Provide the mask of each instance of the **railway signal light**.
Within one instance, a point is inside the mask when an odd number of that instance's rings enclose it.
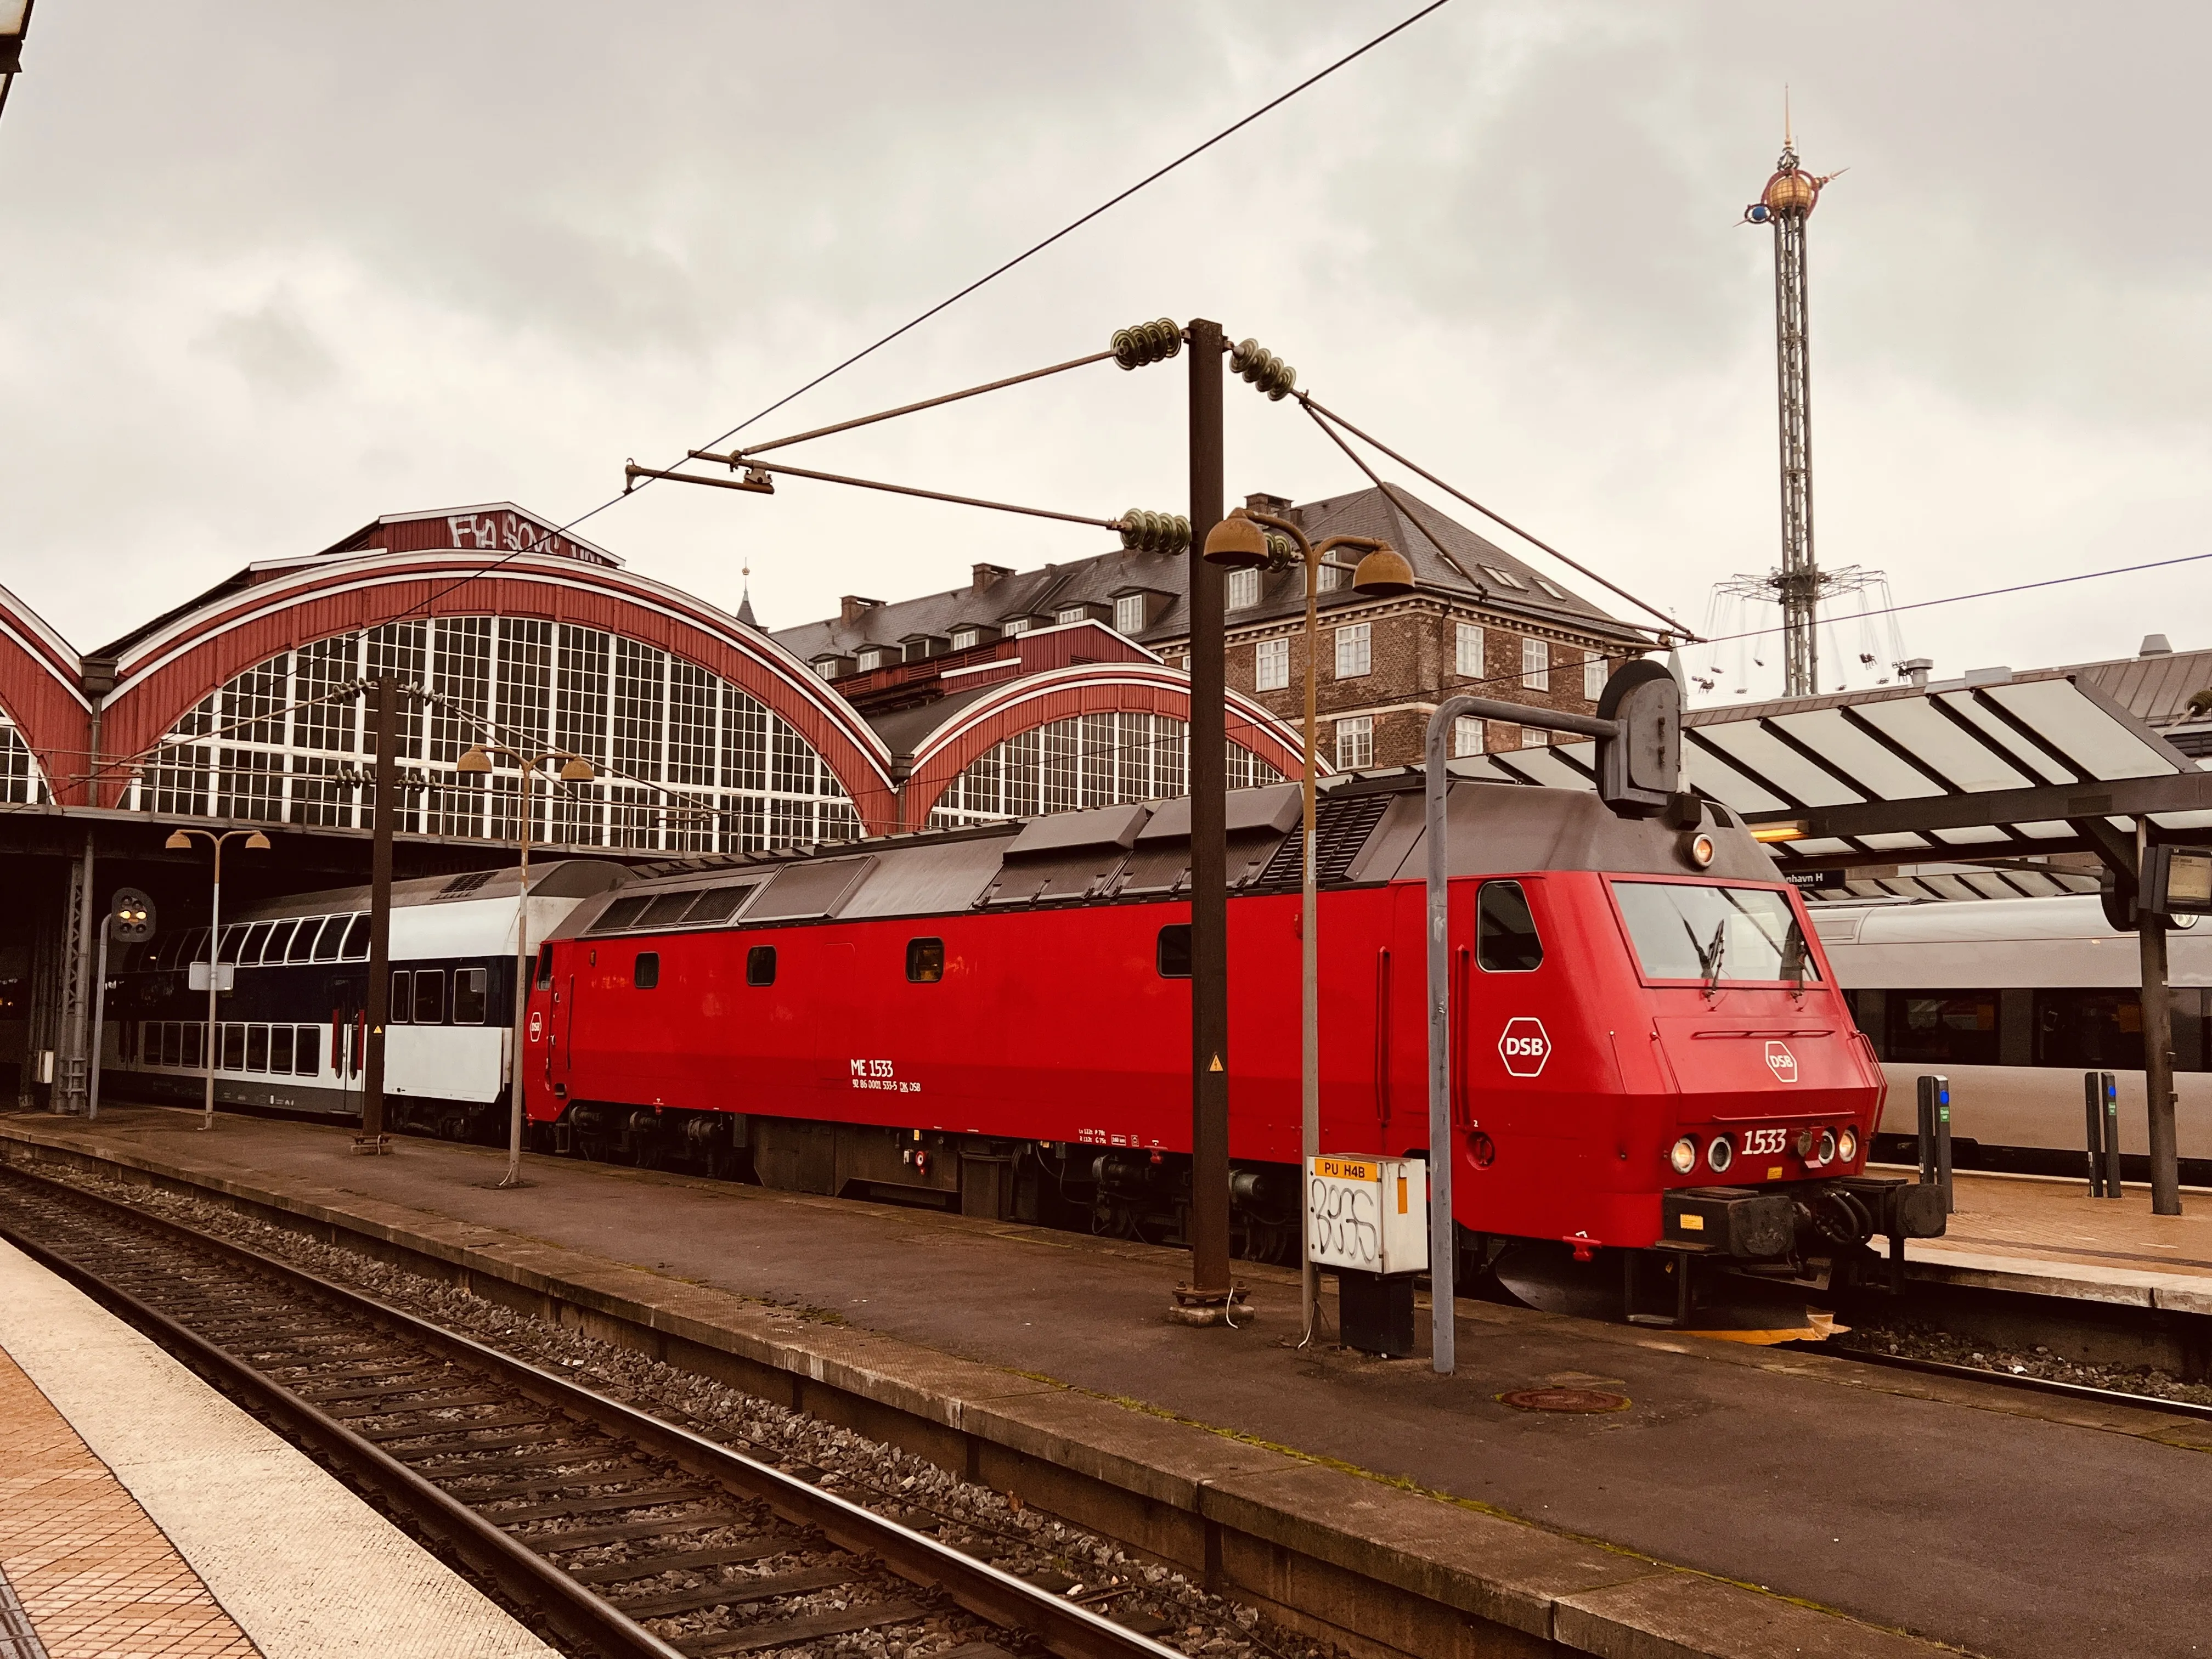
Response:
[[[1174,358],[1181,350],[1182,330],[1170,319],[1163,318],[1115,331],[1109,343],[1118,365],[1126,371]]]
[[[1297,372],[1276,355],[1263,349],[1255,339],[1249,337],[1234,346],[1231,359],[1231,368],[1258,390],[1265,392],[1271,401],[1280,401],[1291,393],[1295,385]]]
[[[1152,512],[1146,509],[1130,509],[1122,515],[1119,524],[1124,549],[1158,554],[1178,554],[1187,551],[1191,543],[1191,522],[1182,515]]]

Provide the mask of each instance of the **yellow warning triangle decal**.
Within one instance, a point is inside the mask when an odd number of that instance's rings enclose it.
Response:
[[[1221,1057],[1218,1054],[1213,1057],[1208,1071],[1218,1073],[1224,1070]]]

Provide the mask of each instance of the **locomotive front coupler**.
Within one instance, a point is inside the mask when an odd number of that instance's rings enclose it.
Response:
[[[1661,1247],[1753,1264],[1857,1258],[1876,1235],[1887,1236],[1893,1285],[1900,1275],[1905,1238],[1942,1237],[1948,1220],[1941,1187],[1893,1178],[1843,1176],[1763,1188],[1714,1186],[1671,1189],[1662,1194]]]

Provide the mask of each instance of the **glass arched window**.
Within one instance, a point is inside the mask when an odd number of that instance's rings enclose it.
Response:
[[[46,804],[50,799],[43,775],[32,751],[16,727],[4,712],[0,712],[0,801],[13,804]]]
[[[512,840],[518,833],[519,769],[500,755],[490,775],[455,773],[458,757],[480,740],[537,754],[561,749],[590,760],[599,775],[592,784],[557,784],[549,770],[532,787],[533,839],[577,845],[683,851],[742,851],[858,838],[856,810],[830,769],[798,732],[739,687],[651,645],[585,626],[480,615],[404,621],[287,650],[235,678],[182,719],[133,782],[130,804],[143,811],[365,829],[372,824],[374,732],[366,684],[387,672],[421,692],[399,714],[400,830]]]
[[[1167,715],[1124,712],[1076,716],[1014,735],[977,758],[950,785],[931,813],[930,827],[948,828],[1059,811],[1180,796],[1187,792],[1188,722]],[[1229,787],[1240,788],[1281,781],[1280,772],[1232,741],[1225,744]]]

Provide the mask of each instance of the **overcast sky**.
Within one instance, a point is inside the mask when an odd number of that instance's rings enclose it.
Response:
[[[714,436],[1413,9],[1413,0],[956,4],[191,3],[189,0],[39,0],[21,76],[0,123],[0,578],[81,647],[94,647],[250,561],[314,550],[380,514],[506,499],[564,520],[618,491],[625,456],[659,464]],[[1126,321],[1204,314],[1279,351],[1324,402],[1695,627],[1715,581],[1778,557],[1771,234],[1736,222],[1775,163],[1786,82],[1808,167],[1841,170],[1810,224],[1818,548],[1823,564],[1884,570],[1899,601],[2205,550],[2212,230],[2194,195],[2211,10],[2197,5],[1454,3],[755,431],[793,429],[1098,349]],[[734,607],[748,560],[755,607],[770,627],[823,616],[848,591],[890,598],[963,582],[973,560],[1028,566],[1099,550],[1103,533],[790,482],[773,499],[655,486],[581,527],[638,569]],[[813,465],[1088,513],[1186,506],[1181,365],[1128,374],[1109,366],[812,447]],[[2209,646],[2206,564],[1905,616],[1904,644],[1945,672],[2130,654],[2148,630]],[[1313,498],[1362,482],[1296,409],[1231,385],[1229,489]],[[1779,684],[1773,650],[1763,672],[1722,653],[1721,691]]]

